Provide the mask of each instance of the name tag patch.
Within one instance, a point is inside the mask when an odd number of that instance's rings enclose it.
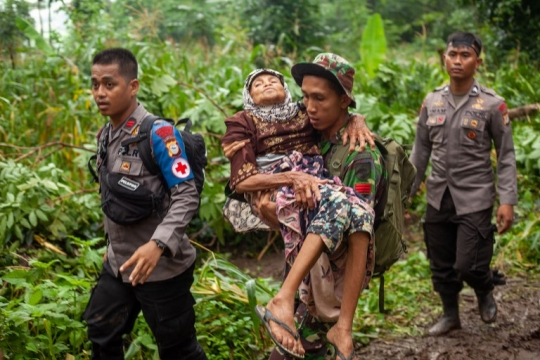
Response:
[[[123,177],[118,181],[118,185],[119,185],[131,191],[135,191],[140,185],[140,183],[125,177]]]
[[[444,124],[446,117],[447,116],[438,115],[440,116],[436,116],[430,117],[428,118],[427,123],[429,125],[440,125]]]

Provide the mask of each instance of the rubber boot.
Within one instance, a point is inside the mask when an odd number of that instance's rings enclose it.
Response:
[[[493,291],[483,292],[479,291],[475,291],[477,297],[480,316],[483,322],[487,323],[491,323],[495,322],[497,315],[498,310],[496,302],[493,296]]]
[[[434,325],[429,329],[428,334],[431,336],[441,336],[446,334],[452,330],[461,328],[459,313],[458,294],[452,295],[444,295],[440,294],[443,306],[443,317]]]

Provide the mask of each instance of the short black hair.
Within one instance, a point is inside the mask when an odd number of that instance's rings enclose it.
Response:
[[[106,49],[96,54],[93,59],[92,65],[105,65],[118,64],[119,70],[120,75],[124,77],[127,82],[137,78],[138,72],[138,64],[136,59],[133,53],[127,49],[121,48],[109,48],[111,49]]]
[[[447,48],[450,46],[469,46],[475,50],[477,56],[479,56],[482,51],[482,42],[480,38],[476,35],[472,33],[468,32],[457,31],[449,35],[447,39]]]
[[[334,91],[335,91],[338,96],[345,95],[346,95],[346,93],[342,86],[335,77],[335,76],[324,77],[329,81],[330,88]]]

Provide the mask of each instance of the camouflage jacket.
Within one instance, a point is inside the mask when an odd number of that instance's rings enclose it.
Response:
[[[357,196],[374,208],[382,197],[385,189],[388,176],[384,165],[382,155],[378,148],[372,150],[368,147],[362,152],[354,151],[350,154],[346,154],[344,170],[339,176],[344,185],[352,188],[355,192]],[[324,157],[325,163],[325,168],[330,169],[329,164],[333,155],[342,145],[341,137],[344,131],[346,124],[330,139],[321,141],[321,152]]]

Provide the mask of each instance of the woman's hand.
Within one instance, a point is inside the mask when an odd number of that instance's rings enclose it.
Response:
[[[328,183],[328,179],[320,179],[314,176],[305,173],[299,172],[287,172],[287,175],[290,176],[291,181],[292,185],[291,186],[295,193],[296,201],[301,207],[312,209],[316,208],[317,202],[321,200],[321,195],[319,189],[319,185]]]
[[[375,144],[374,135],[367,126],[365,120],[365,116],[358,114],[351,114],[351,117],[344,132],[342,136],[343,145],[347,145],[349,139],[349,153],[352,153],[355,149],[358,143],[358,151],[361,152],[365,149],[366,141],[370,146],[373,151],[376,145]]]

